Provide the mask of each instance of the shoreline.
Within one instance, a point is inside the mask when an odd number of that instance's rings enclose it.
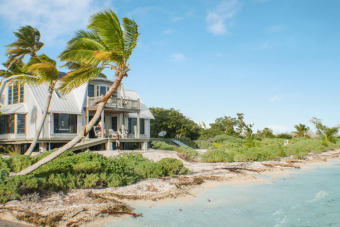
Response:
[[[152,207],[152,206],[165,204],[173,201],[188,202],[192,200],[201,192],[213,188],[225,185],[256,184],[265,184],[269,182],[255,175],[283,175],[292,174],[292,169],[310,169],[318,165],[332,165],[329,161],[339,159],[340,155],[340,149],[323,152],[320,154],[311,154],[304,160],[298,160],[291,158],[283,158],[279,161],[270,161],[246,163],[241,162],[235,163],[191,163],[183,160],[184,166],[190,169],[191,175],[182,176],[147,179],[132,185],[116,188],[94,189],[75,189],[66,194],[60,193],[53,193],[43,200],[35,203],[31,202],[20,202],[17,200],[8,202],[4,205],[0,206],[1,219],[12,222],[16,220],[27,220],[31,222],[36,220],[28,219],[27,216],[32,214],[39,221],[51,218],[57,222],[59,226],[101,226],[121,218],[126,218],[126,214],[136,216],[133,212],[133,206],[143,205]],[[165,152],[155,150],[146,152],[140,151],[144,156],[152,160],[156,161],[168,156],[180,158],[173,152]],[[26,224],[27,227],[33,225],[23,221],[17,221],[12,224]],[[98,152],[107,155],[116,155],[112,152]],[[55,219],[58,215],[62,217],[58,219]],[[24,209],[29,206],[29,211]],[[7,213],[3,211],[7,209]]]

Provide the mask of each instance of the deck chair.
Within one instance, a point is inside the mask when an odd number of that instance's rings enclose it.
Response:
[[[101,131],[96,128],[98,127],[94,126],[93,128],[95,135],[97,138],[102,137],[101,135]]]
[[[112,129],[110,129],[108,130],[109,134],[109,138],[113,138],[117,135],[115,131]]]

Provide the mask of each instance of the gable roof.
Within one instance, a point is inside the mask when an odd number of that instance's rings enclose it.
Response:
[[[136,91],[130,90],[125,90],[125,94],[126,98],[134,100],[136,100],[140,99],[140,106],[141,110],[140,114],[140,118],[149,119],[155,119],[154,117],[148,108],[139,96]],[[131,118],[137,118],[137,113],[130,113],[127,115]]]

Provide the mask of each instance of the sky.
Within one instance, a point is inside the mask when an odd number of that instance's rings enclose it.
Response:
[[[137,91],[145,103],[150,107],[174,108],[196,122],[213,123],[217,117],[230,116],[236,117],[236,113],[245,113],[245,122],[254,124],[254,130],[270,127],[276,132],[291,132],[295,124],[303,123],[313,128],[309,121],[313,117],[318,117],[328,126],[339,125],[340,101],[339,87],[340,81],[340,13],[340,1],[334,0],[165,0],[58,0],[51,1],[41,0],[0,0],[0,62],[6,61],[5,46],[15,40],[13,32],[21,26],[30,25],[38,29],[45,44],[41,52],[52,58],[56,59],[77,30],[85,29],[91,15],[95,12],[111,8],[119,18],[127,17],[135,20],[139,27],[139,41],[129,61],[131,70],[128,77],[123,80],[124,88]],[[113,78],[113,72],[106,71],[108,78]],[[64,67],[61,71],[68,71]]]

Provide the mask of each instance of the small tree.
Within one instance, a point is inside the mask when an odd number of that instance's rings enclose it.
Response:
[[[301,124],[297,124],[299,125],[295,125],[294,128],[297,130],[292,132],[293,133],[295,137],[306,138],[304,137],[308,136],[307,134],[309,130],[309,127],[305,126],[307,125]]]
[[[313,123],[316,129],[316,131],[317,135],[318,135],[324,139],[329,141],[335,143],[335,139],[334,136],[338,133],[339,129],[339,126],[334,127],[330,128],[322,124],[321,119],[319,119],[315,117],[314,117],[310,120],[312,124]]]

